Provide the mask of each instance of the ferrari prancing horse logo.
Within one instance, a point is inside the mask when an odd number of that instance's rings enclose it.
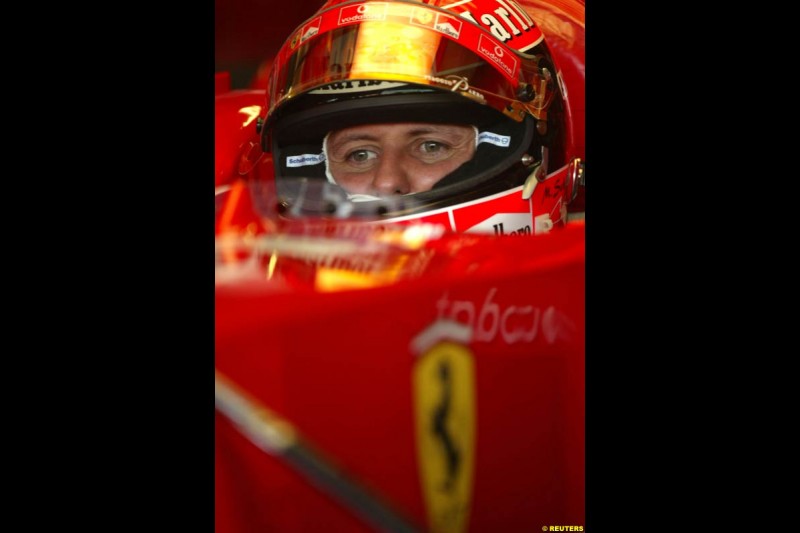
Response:
[[[423,493],[427,509],[430,531],[437,533],[455,533],[467,531],[473,479],[476,425],[474,367],[472,354],[461,338],[455,341],[443,340],[441,336],[427,335],[426,340],[416,346],[419,359],[413,371],[413,383],[417,454]],[[423,338],[435,328],[439,334],[445,333],[440,321],[417,338]],[[445,326],[458,328],[462,333],[466,330],[471,334],[467,326],[450,322]]]

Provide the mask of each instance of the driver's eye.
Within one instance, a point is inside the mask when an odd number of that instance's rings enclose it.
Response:
[[[423,152],[430,153],[434,153],[440,151],[444,149],[444,145],[442,143],[435,141],[425,141],[421,147]]]
[[[347,155],[347,159],[354,162],[364,162],[377,157],[377,155],[375,152],[368,150],[355,150]]]

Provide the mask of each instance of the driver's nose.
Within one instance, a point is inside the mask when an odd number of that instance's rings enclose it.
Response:
[[[382,152],[379,158],[379,163],[375,169],[375,176],[372,184],[376,194],[384,196],[398,194],[408,194],[411,190],[411,183],[404,165],[402,154],[397,151],[390,148]]]

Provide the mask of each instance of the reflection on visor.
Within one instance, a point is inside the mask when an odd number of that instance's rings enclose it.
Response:
[[[554,74],[542,64],[543,55],[534,56],[520,55],[470,21],[437,8],[413,3],[366,2],[328,9],[302,26],[280,51],[276,64],[284,67],[274,72],[270,89],[270,113],[287,99],[311,89],[328,90],[353,90],[356,81],[379,80],[420,84],[453,91],[507,113],[510,109],[519,115],[512,117],[521,121],[521,109],[539,117],[551,100],[556,87]],[[534,26],[530,31],[539,32],[533,43],[539,44],[543,38],[539,29]]]
[[[412,80],[422,77],[431,72],[441,36],[433,32],[426,31],[421,28],[393,22],[365,22],[361,26],[358,34],[350,76],[354,78],[371,78],[380,77],[385,73],[394,72],[400,80],[405,74]]]
[[[397,215],[417,210],[422,205],[411,196],[370,197],[370,201],[360,198],[352,198],[338,185],[317,179],[299,178],[284,178],[277,181],[258,181],[251,185],[255,209],[262,218],[272,220],[291,218],[322,218],[372,220],[378,220],[390,213]]]

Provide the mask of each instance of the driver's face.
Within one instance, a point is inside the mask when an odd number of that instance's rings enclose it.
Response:
[[[400,123],[356,126],[335,131],[329,135],[327,143],[328,167],[337,184],[353,194],[368,194],[376,196],[416,193],[430,190],[436,182],[472,158],[475,154],[476,136],[475,130],[470,126],[421,123]]]

